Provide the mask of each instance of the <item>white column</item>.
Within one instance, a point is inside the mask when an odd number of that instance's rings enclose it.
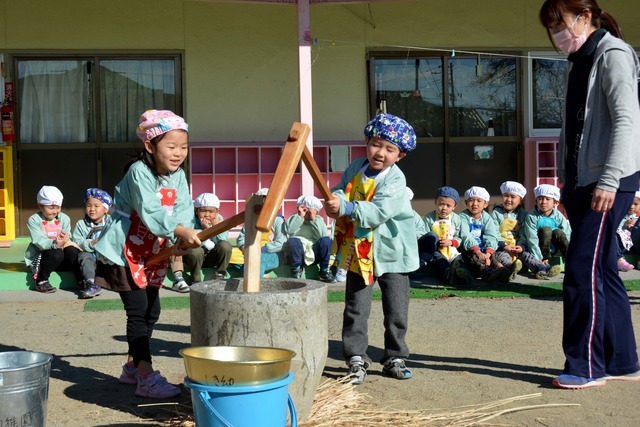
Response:
[[[299,61],[299,100],[300,122],[308,124],[310,128],[310,132],[306,144],[310,152],[313,153],[313,134],[312,111],[312,84],[311,61],[311,43],[310,20],[310,4],[309,0],[297,0],[298,29]],[[301,162],[302,181],[302,194],[313,194],[314,190],[314,185],[312,177],[308,172],[305,166]]]

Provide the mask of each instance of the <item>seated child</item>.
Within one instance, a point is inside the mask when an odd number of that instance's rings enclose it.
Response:
[[[542,261],[545,265],[549,265],[549,260],[555,252],[559,252],[566,257],[566,252],[568,248],[571,232],[571,228],[567,219],[557,208],[560,198],[560,188],[549,184],[542,184],[534,188],[534,192],[536,205],[529,213],[526,218],[524,230],[528,249],[537,259]]]
[[[327,228],[324,218],[317,214],[322,208],[322,203],[318,198],[312,195],[303,195],[297,199],[297,213],[290,216],[285,223],[285,231],[288,237],[285,250],[294,278],[300,278],[305,265],[319,264],[320,268],[318,278],[324,282],[332,282],[334,278],[329,267],[332,243],[331,239],[327,234]]]
[[[631,251],[634,246],[632,235],[635,234],[637,219],[640,214],[640,191],[637,191],[633,202],[629,209],[628,213],[621,222],[617,230],[618,246],[617,257],[618,255],[618,270],[623,272],[633,270],[634,266],[626,261],[624,254],[627,252]]]
[[[85,194],[84,199],[86,213],[83,219],[77,221],[73,231],[72,240],[79,246],[82,251],[78,255],[78,261],[82,280],[79,282],[82,287],[80,297],[82,299],[89,299],[101,294],[102,290],[100,286],[94,283],[96,267],[96,255],[93,248],[106,224],[110,219],[108,213],[113,200],[111,196],[106,192],[97,188],[88,188]]]
[[[450,264],[461,256],[457,248],[461,246],[461,217],[454,211],[459,201],[459,194],[454,188],[447,186],[439,188],[435,194],[435,210],[427,214],[423,220],[427,233],[418,239],[418,245],[421,264],[435,266],[441,277],[453,281],[458,276],[468,282],[470,277],[465,269],[457,270],[458,261],[455,265],[454,270],[450,270]]]
[[[193,249],[185,255],[171,258],[171,267],[174,274],[174,283],[172,289],[178,292],[189,292],[189,287],[183,277],[184,265],[188,269],[192,284],[202,281],[202,267],[212,267],[216,269],[213,279],[218,280],[223,279],[227,273],[227,268],[230,262],[232,247],[228,240],[228,231],[225,231],[203,241],[201,247]],[[223,216],[219,213],[220,201],[213,193],[202,193],[194,200],[194,207],[196,219],[196,229],[204,230],[218,224],[224,220]]]
[[[61,211],[63,196],[59,189],[53,186],[42,186],[37,195],[37,202],[39,211],[29,218],[27,224],[31,237],[31,241],[25,253],[25,264],[31,268],[36,285],[34,290],[44,293],[52,293],[57,290],[49,282],[50,274],[55,271],[74,271],[76,277],[80,277],[77,261],[79,250],[76,244],[71,241],[70,218]]]
[[[465,203],[467,207],[460,215],[462,231],[462,258],[473,278],[481,277],[488,282],[507,282],[511,274],[510,270],[503,266],[494,255],[500,239],[500,235],[494,220],[486,211],[490,198],[488,191],[482,187],[473,186],[465,192]]]
[[[270,233],[262,233],[260,261],[260,277],[262,277],[267,273],[279,267],[282,263],[282,254],[284,245],[287,240],[285,229],[285,221],[283,215],[279,214],[275,217]],[[236,247],[233,248],[230,264],[241,271],[244,264],[245,226],[243,226],[236,240]],[[268,192],[268,188],[262,188],[254,194],[260,196],[266,196]]]
[[[512,181],[506,181],[500,186],[503,202],[494,208],[491,215],[496,222],[502,239],[498,244],[498,249],[495,255],[502,264],[510,269],[511,273],[509,280],[513,281],[524,264],[538,279],[547,279],[555,276],[561,272],[561,267],[544,264],[527,250],[525,237],[522,231],[528,211],[521,205],[527,191],[522,184]]]

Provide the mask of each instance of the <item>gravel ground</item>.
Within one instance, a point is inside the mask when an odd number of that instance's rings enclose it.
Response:
[[[415,376],[406,382],[380,376],[379,364],[373,366],[365,383],[357,388],[383,407],[392,404],[396,407],[423,411],[456,412],[463,406],[489,403],[522,395],[539,394],[523,401],[508,404],[505,408],[550,404],[580,404],[572,406],[534,408],[503,415],[493,421],[505,424],[527,426],[637,426],[640,413],[638,402],[640,383],[612,382],[601,388],[576,391],[552,389],[550,381],[562,368],[561,333],[562,302],[557,299],[472,299],[449,298],[437,300],[411,300],[408,342],[412,355],[407,364]],[[182,419],[190,413],[190,396],[186,388],[181,397],[161,404],[133,396],[134,386],[121,385],[117,381],[126,348],[124,311],[83,312],[84,303],[69,292],[59,291],[56,297],[30,292],[27,299],[7,292],[0,305],[0,351],[26,350],[54,353],[46,421],[51,426],[102,426],[165,425],[161,421],[172,417]],[[190,345],[189,310],[163,310],[152,345],[155,355],[154,363],[172,383],[180,384],[185,374],[179,349]],[[341,303],[330,303],[329,308],[329,355],[324,375],[328,378],[337,378],[345,373],[340,351]],[[370,323],[370,355],[375,361],[380,359],[383,337],[381,304],[375,301]],[[632,292],[630,296],[636,325],[640,322],[640,292]],[[163,296],[177,295],[163,290]],[[115,297],[109,293],[99,298]]]

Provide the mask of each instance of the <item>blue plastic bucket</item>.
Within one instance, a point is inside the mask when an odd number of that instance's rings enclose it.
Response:
[[[288,385],[294,380],[294,374],[290,371],[287,376],[280,380],[249,386],[211,386],[195,383],[185,378],[185,384],[191,391],[191,395],[196,427],[286,427],[287,409],[288,405],[291,418],[291,427],[297,427],[297,416],[293,402],[288,393]]]

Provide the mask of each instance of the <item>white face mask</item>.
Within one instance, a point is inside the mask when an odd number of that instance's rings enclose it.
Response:
[[[574,35],[573,28],[579,18],[579,15],[574,21],[570,28],[567,28],[553,35],[553,39],[556,46],[562,51],[568,53],[573,53],[580,49],[587,40],[587,28],[586,24],[582,34],[578,36]]]

